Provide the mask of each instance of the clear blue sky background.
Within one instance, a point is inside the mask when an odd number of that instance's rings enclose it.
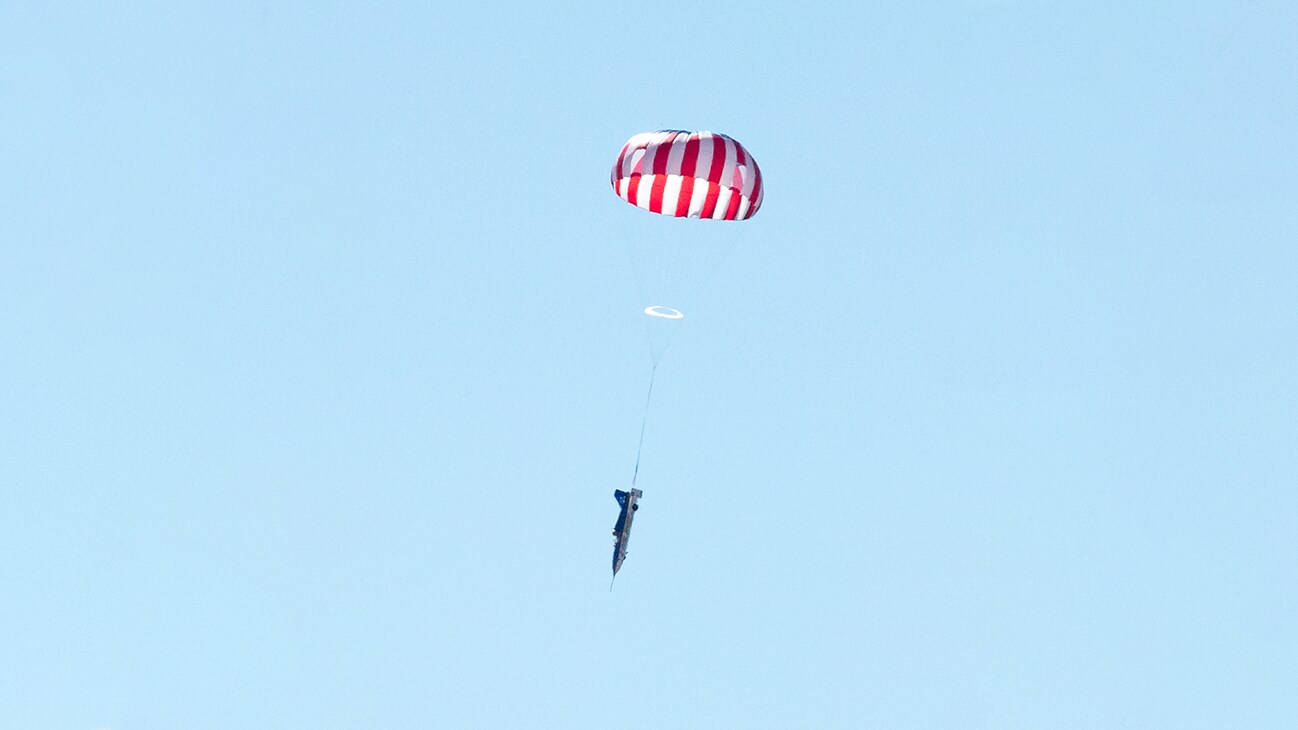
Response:
[[[0,6],[0,726],[17,728],[836,727],[1298,727],[1298,260],[1297,9],[1291,2],[946,2],[740,4],[721,6],[584,3],[5,3]],[[768,179],[766,202],[710,285],[659,369],[631,556],[608,592],[614,490],[629,481],[649,364],[619,221],[629,210],[607,188],[612,158],[632,133],[662,127],[726,131],[749,146]]]

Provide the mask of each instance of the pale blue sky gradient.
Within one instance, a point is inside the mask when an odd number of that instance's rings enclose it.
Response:
[[[0,16],[0,728],[838,727],[937,728],[1298,727],[1298,93],[1298,7],[1288,2],[948,2],[659,5],[609,3],[2,3]],[[657,127],[724,131],[745,142],[766,174],[767,196],[661,363],[640,479],[645,495],[617,590],[607,592],[615,490],[629,481],[649,365],[634,284],[607,170],[627,136]]]

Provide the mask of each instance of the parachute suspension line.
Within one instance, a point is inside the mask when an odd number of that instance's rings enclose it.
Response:
[[[633,233],[633,228],[625,216],[622,221],[623,238],[636,278],[638,296],[637,301],[641,307],[646,300],[646,292],[645,273],[637,254],[637,245],[641,242],[639,232]],[[646,345],[653,365],[655,368],[662,354],[655,351],[652,334],[647,317],[641,317],[645,329]]]
[[[648,349],[653,368],[655,370],[662,356],[666,351],[666,345],[660,353],[654,349],[653,335],[651,329],[650,318],[647,316],[640,316],[644,327],[646,339],[646,345]],[[651,385],[652,383],[652,373],[651,375]]]
[[[644,301],[646,285],[644,272],[637,253],[637,246],[640,242],[639,230],[633,231],[633,227],[627,217],[623,216],[621,223],[623,234],[623,238],[636,278],[637,291],[639,296],[637,301]]]
[[[647,424],[647,420],[657,366],[656,362],[652,370],[642,420],[642,426],[638,444],[633,477],[631,484],[633,488],[635,487],[641,460],[644,438]]]

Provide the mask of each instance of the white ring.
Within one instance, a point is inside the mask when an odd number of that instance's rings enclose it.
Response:
[[[644,313],[651,316],[674,320],[682,319],[684,315],[682,312],[674,308],[658,305],[654,305],[644,308]]]

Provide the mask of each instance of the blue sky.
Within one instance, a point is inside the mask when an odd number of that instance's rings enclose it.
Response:
[[[599,3],[8,3],[0,9],[0,726],[29,728],[406,727],[1292,727],[1298,724],[1298,496],[1298,205],[1298,52],[1292,3],[1258,2],[1087,2],[750,3],[713,7]],[[629,135],[654,128],[713,129],[741,139],[763,167],[768,192],[760,215],[731,229],[735,242],[660,364],[639,482],[645,493],[625,567],[608,592],[614,490],[629,481],[650,365],[624,239],[627,208],[608,189],[608,167]]]

